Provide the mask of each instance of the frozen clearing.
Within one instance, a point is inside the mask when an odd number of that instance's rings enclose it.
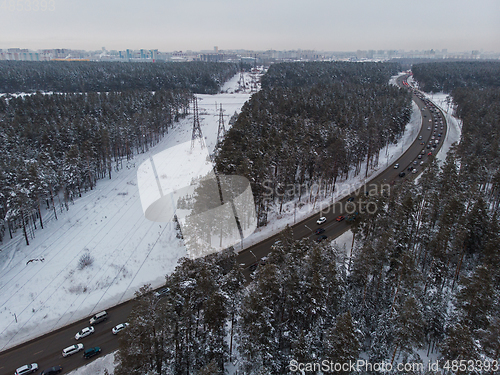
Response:
[[[45,229],[35,231],[29,247],[24,244],[21,231],[16,232],[14,239],[2,245],[0,253],[0,351],[61,327],[131,298],[142,285],[149,283],[156,288],[163,284],[165,275],[173,271],[179,259],[187,254],[183,243],[175,237],[174,225],[148,221],[144,216],[141,204],[137,179],[137,167],[154,155],[167,149],[191,140],[193,119],[192,115],[179,122],[160,143],[144,154],[138,155],[119,171],[113,171],[113,178],[99,181],[95,190],[86,193],[72,204],[69,211],[58,212],[58,220],[49,220],[51,213],[46,211]],[[271,213],[268,225],[257,230],[237,246],[237,250],[251,245],[283,229],[287,224],[291,224],[319,211],[319,207],[323,206],[350,193],[378,174],[399,157],[415,139],[421,126],[420,112],[413,103],[413,115],[400,142],[380,151],[378,165],[369,171],[365,179],[366,162],[357,177],[352,170],[347,180],[338,182],[333,196],[317,196],[314,202],[307,202],[294,212],[294,201],[284,205],[282,213]],[[201,127],[208,148],[212,150],[216,142],[218,123],[218,107],[221,103],[226,115],[232,116],[249,99],[250,93],[235,93],[240,77],[236,76],[222,88],[226,93],[214,95],[198,95]],[[89,254],[94,260],[92,264],[81,269],[78,263],[83,254]],[[207,160],[200,160],[200,164],[205,164]],[[227,129],[228,116],[225,120]],[[246,81],[251,82],[248,75]]]
[[[163,284],[165,275],[173,271],[179,258],[186,255],[185,245],[176,237],[172,223],[160,223],[148,221],[144,216],[139,195],[137,180],[137,169],[140,164],[155,154],[182,143],[191,141],[193,119],[191,115],[176,124],[161,142],[144,154],[137,155],[119,171],[113,171],[112,179],[100,180],[95,189],[84,194],[71,205],[69,211],[58,212],[58,220],[50,219],[54,213],[45,212],[45,229],[35,231],[29,246],[25,245],[21,229],[16,233],[14,239],[2,244],[0,256],[0,351],[83,318],[133,297],[135,291],[148,282],[157,288]],[[217,138],[219,106],[224,107],[226,130],[229,118],[250,98],[250,93],[235,93],[239,78],[239,74],[222,87],[227,93],[212,95],[198,95],[201,128],[208,148],[212,151]],[[78,265],[83,254],[89,254],[94,260],[92,264],[82,269]],[[205,164],[207,160],[199,160],[200,164]],[[246,81],[251,82],[248,74]]]

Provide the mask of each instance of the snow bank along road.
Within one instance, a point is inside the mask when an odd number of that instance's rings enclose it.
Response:
[[[41,369],[60,364],[66,372],[88,363],[79,354],[62,359],[61,349],[75,343],[74,334],[88,325],[88,318],[59,329],[51,333],[0,353],[0,375],[11,375],[15,369],[23,364],[37,362]],[[406,169],[416,160],[428,161],[426,145],[430,143],[435,125],[441,130],[429,108],[429,104],[413,94],[413,99],[422,113],[423,125],[417,138],[404,154],[375,178],[366,183],[371,186],[391,183],[419,176],[410,172]],[[96,326],[96,332],[83,340],[85,347],[101,346],[103,355],[116,351],[118,345],[118,340],[111,332],[112,327],[127,320],[129,314],[133,307],[133,300],[121,304],[107,310],[110,318]],[[278,236],[278,234],[238,253],[238,261],[245,266],[244,274],[249,277],[251,267],[261,258],[268,254],[272,245]],[[322,226],[329,239],[333,239],[349,229],[349,223],[345,220],[338,222],[334,219],[338,216],[345,214],[345,207],[348,197],[344,197],[335,207],[336,211],[325,214],[327,221]],[[315,238],[312,231],[318,228],[316,221],[321,215],[317,214],[300,222],[293,226],[294,237],[298,239],[306,237]],[[442,139],[444,139],[447,129],[445,118],[439,110],[443,123]],[[360,196],[354,195],[355,202],[359,202],[365,190],[360,189]],[[398,78],[398,82],[401,86],[406,77],[402,76]],[[442,145],[441,140],[433,153],[434,156]],[[407,174],[402,179],[397,175],[403,171]],[[417,159],[422,153],[422,149],[426,151],[422,159]],[[400,165],[398,169],[393,168],[396,163]],[[417,169],[419,173],[423,168],[419,165]]]

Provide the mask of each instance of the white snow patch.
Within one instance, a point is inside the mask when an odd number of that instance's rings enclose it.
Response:
[[[57,210],[58,221],[51,210],[43,211],[44,229],[34,230],[29,247],[25,245],[21,229],[16,232],[13,239],[3,242],[0,252],[0,350],[4,350],[33,338],[52,331],[134,297],[134,292],[148,282],[155,288],[164,284],[165,276],[173,271],[179,258],[186,256],[186,249],[183,242],[177,238],[173,223],[160,223],[148,221],[144,216],[140,200],[137,173],[139,165],[154,155],[182,143],[190,142],[193,124],[192,114],[178,122],[158,144],[128,162],[123,160],[123,169],[112,171],[112,179],[102,179],[92,191],[87,192],[70,204],[70,210]],[[250,89],[237,93],[239,74],[223,86],[228,93],[213,95],[198,95],[199,116],[201,129],[208,149],[212,151],[216,142],[220,107],[222,103],[226,130],[229,118],[251,97]],[[93,264],[81,270],[78,267],[79,258],[87,252],[94,258]],[[245,72],[245,80],[251,82],[250,74]],[[206,158],[198,161],[205,166]]]
[[[106,369],[110,375],[114,375],[114,362],[115,352],[107,355],[96,359],[90,363],[77,369],[70,372],[69,375],[90,375],[103,374]]]

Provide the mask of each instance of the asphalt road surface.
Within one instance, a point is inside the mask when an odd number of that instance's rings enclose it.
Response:
[[[134,304],[134,300],[123,303],[107,310],[109,316],[107,320],[95,326],[95,333],[78,341],[74,337],[76,333],[89,325],[88,319],[77,322],[45,335],[0,353],[0,375],[14,375],[15,369],[25,364],[38,363],[40,371],[53,366],[62,365],[64,374],[83,365],[99,357],[114,352],[118,347],[118,337],[112,334],[111,330],[115,325],[125,322]],[[375,191],[375,186],[390,185],[393,181],[397,183],[402,180],[416,177],[424,167],[419,165],[420,160],[427,162],[432,156],[427,155],[431,149],[426,149],[433,135],[440,140],[432,154],[436,154],[445,138],[447,127],[444,115],[438,109],[432,114],[430,105],[413,93],[413,98],[422,113],[423,125],[419,135],[423,139],[417,139],[403,155],[394,163],[390,165],[379,175],[366,183],[366,189]],[[326,210],[321,214],[314,215],[296,224],[292,227],[295,239],[310,237],[312,241],[318,237],[312,232],[320,227],[325,229],[324,235],[330,240],[334,239],[349,229],[350,225],[345,205],[349,197],[345,197],[331,209]],[[249,280],[251,272],[260,259],[269,253],[272,245],[280,234],[278,234],[240,252],[238,256],[238,262],[243,265],[245,275]],[[102,351],[100,355],[89,359],[83,359],[83,352],[79,352],[71,356],[63,358],[61,353],[62,349],[77,343],[83,343],[85,349],[97,346],[101,347]],[[358,195],[352,193],[354,199],[353,203],[359,207],[359,202],[365,200],[365,189],[361,188]],[[319,226],[316,222],[320,216],[325,216],[328,220]],[[398,79],[398,85],[403,86],[407,76],[403,76]],[[415,167],[418,173],[414,174],[407,169],[411,166]],[[342,214],[345,218],[339,222],[335,219]],[[399,177],[399,172],[405,172],[405,177]],[[443,130],[439,122],[439,115],[443,123]],[[399,164],[399,168],[395,169],[394,164]],[[442,133],[442,137],[437,137],[437,133]],[[422,155],[422,159],[418,159],[418,155]],[[352,205],[348,209],[352,213]],[[417,165],[412,164],[417,159]]]

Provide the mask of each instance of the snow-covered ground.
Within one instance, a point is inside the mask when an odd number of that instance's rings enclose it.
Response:
[[[163,284],[165,275],[173,271],[179,258],[186,255],[186,249],[183,243],[176,238],[173,225],[145,220],[141,204],[137,179],[137,170],[140,165],[154,155],[167,149],[191,140],[193,117],[189,116],[178,123],[160,143],[146,153],[138,155],[121,170],[113,172],[113,179],[99,181],[95,190],[86,193],[72,204],[69,211],[58,212],[58,220],[49,220],[51,213],[46,211],[45,229],[35,231],[29,247],[25,245],[19,230],[14,239],[1,246],[0,257],[0,351],[83,318],[133,297],[135,291],[147,282],[157,287]],[[365,179],[366,162],[357,177],[352,170],[346,181],[338,181],[335,193],[326,197],[318,196],[294,211],[294,201],[284,205],[282,213],[272,213],[269,218],[270,223],[245,239],[238,249],[247,247],[281,230],[288,224],[292,224],[318,211],[336,199],[349,194],[380,173],[403,153],[417,137],[422,121],[417,107],[413,103],[413,115],[400,142],[380,151],[378,167],[369,170]],[[221,103],[226,114],[230,116],[248,100],[250,93],[236,93],[239,76],[235,76],[222,88],[225,93],[214,95],[198,95],[201,127],[208,148],[212,150],[216,142],[218,123],[218,108]],[[94,260],[92,264],[83,268],[79,268],[79,261],[83,254],[89,254]],[[247,74],[245,80],[251,81]]]
[[[95,375],[99,374],[100,375],[104,374],[104,371],[107,370],[109,375],[114,375],[114,352],[105,356],[96,359],[88,364],[70,372],[69,375]]]
[[[100,180],[95,189],[84,194],[71,205],[69,211],[58,212],[58,220],[54,220],[50,211],[45,213],[45,229],[35,231],[29,246],[25,245],[21,231],[17,232],[14,239],[2,244],[0,254],[0,351],[83,318],[133,297],[135,291],[148,282],[154,287],[162,286],[165,275],[173,271],[179,258],[186,255],[185,245],[176,238],[173,225],[148,221],[143,215],[137,181],[137,169],[141,163],[159,152],[191,140],[193,116],[189,116],[177,123],[161,142],[144,154],[138,155],[121,170],[113,172],[113,179]],[[250,98],[250,91],[237,93],[239,74],[224,85],[223,89],[226,93],[215,95],[198,95],[201,128],[208,148],[212,151],[217,138],[219,107],[221,103],[225,114],[226,129],[229,118]],[[79,261],[83,254],[89,254],[94,260],[91,266],[80,268]],[[246,74],[246,80],[250,83],[250,75]]]

